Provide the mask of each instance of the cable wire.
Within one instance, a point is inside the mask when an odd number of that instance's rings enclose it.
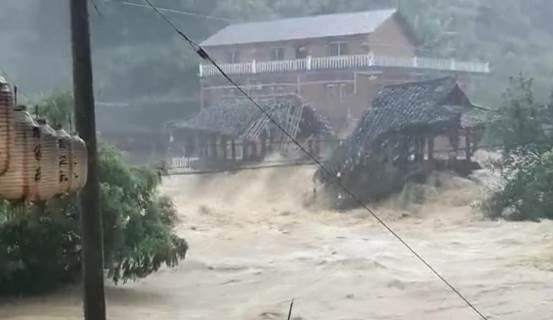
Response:
[[[103,17],[103,15],[98,6],[96,2],[96,0],[90,0],[91,3],[95,11],[99,17]]]
[[[144,0],[155,12],[173,28],[175,32],[181,36],[196,52],[201,58],[209,62],[219,71],[221,75],[247,98],[285,135],[323,171],[329,176],[335,178],[334,183],[339,187],[359,205],[370,213],[372,217],[392,235],[422,263],[440,280],[451,290],[471,309],[483,320],[488,320],[486,316],[457,289],[428,262],[409,244],[380,217],[351,191],[341,183],[337,177],[337,173],[330,170],[318,159],[307,150],[288,132],[272,117],[270,113],[261,106],[246,92],[242,89],[240,85],[224,72],[218,64],[204,49],[176,27],[177,26],[152,4],[150,0]]]
[[[223,17],[210,15],[206,15],[195,12],[180,10],[175,9],[163,8],[155,7],[160,11],[175,14],[195,17],[199,18],[203,18],[207,20],[211,20],[218,21],[226,23],[234,23],[239,21],[229,18]],[[150,9],[150,6],[147,6],[132,2],[126,1],[118,1],[113,0],[105,2],[112,2],[131,7],[143,8]]]

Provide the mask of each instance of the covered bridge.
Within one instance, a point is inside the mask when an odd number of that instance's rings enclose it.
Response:
[[[370,201],[390,193],[401,186],[407,181],[416,177],[423,177],[432,170],[441,169],[450,169],[465,173],[470,172],[475,165],[471,160],[483,133],[488,112],[482,108],[474,106],[452,76],[428,81],[401,84],[386,87],[380,91],[369,110],[365,114],[350,137],[334,151],[326,165],[336,176],[318,172],[316,176],[322,183],[325,189],[335,195],[340,205],[352,205],[351,201],[333,183],[338,179],[364,201]]]
[[[231,166],[246,162],[253,162],[262,161],[268,154],[277,152],[288,158],[300,155],[294,152],[293,145],[289,138],[258,109],[250,100],[243,98],[222,99],[217,104],[203,108],[200,112],[187,121],[174,121],[168,125],[171,136],[170,152],[172,156],[172,167],[220,167]],[[334,134],[327,122],[311,107],[305,104],[296,96],[285,96],[255,100],[259,105],[266,110],[279,125],[314,154],[321,155],[321,140],[326,141],[333,138]]]

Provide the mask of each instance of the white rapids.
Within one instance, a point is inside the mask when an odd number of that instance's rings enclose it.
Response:
[[[293,319],[350,320],[379,319],[442,319],[455,320],[480,319],[457,296],[363,210],[344,213],[305,208],[304,204],[311,195],[311,170],[302,168],[244,172],[232,175],[171,177],[164,182],[163,191],[174,199],[182,219],[177,231],[189,242],[190,250],[186,261],[174,270],[163,270],[144,280],[117,287],[109,284],[107,289],[109,320],[141,319],[164,320],[187,319],[286,319],[290,300],[295,297]],[[436,178],[442,186],[410,189],[374,208],[392,227],[490,319],[512,320],[517,319],[549,320],[553,318],[553,222],[519,223],[486,221],[473,204],[482,196],[482,188],[476,182],[442,174]],[[82,318],[79,288],[69,288],[47,296],[9,300],[0,303],[0,318],[6,320],[61,320]],[[423,194],[427,202],[417,205],[405,205],[405,198],[417,198],[412,194]]]

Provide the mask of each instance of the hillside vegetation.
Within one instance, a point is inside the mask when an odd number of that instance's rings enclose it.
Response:
[[[455,57],[461,59],[491,61],[494,72],[493,78],[480,80],[483,90],[477,94],[491,102],[499,101],[500,93],[507,85],[507,77],[521,73],[536,78],[536,89],[544,95],[548,90],[550,85],[547,81],[553,74],[553,2],[544,0],[405,0],[399,2],[400,10],[412,23],[420,40],[419,50],[421,55]],[[165,55],[144,60],[128,65],[136,73],[145,68],[156,70],[152,76],[159,75],[158,84],[166,89],[171,88],[172,79],[184,79],[187,73],[190,79],[180,86],[195,90],[194,80],[198,61],[171,30],[147,9],[111,4],[103,9],[107,15],[114,15],[121,19],[96,18],[98,34],[102,41],[99,45],[106,46],[116,44],[110,31],[121,30],[118,36],[130,45],[150,47],[151,52],[165,52]],[[374,0],[315,1],[295,0],[227,0],[223,1],[165,0],[156,2],[159,6],[213,16],[226,17],[234,21],[247,21],[291,16],[319,14],[390,7],[394,1]],[[171,18],[185,31],[199,42],[228,23],[215,20],[171,14]],[[171,63],[180,72],[172,77],[166,71],[171,69]],[[147,66],[138,64],[151,61]],[[173,56],[172,61],[166,57]]]
[[[495,75],[480,80],[480,97],[485,98],[487,103],[500,102],[500,93],[508,84],[507,77],[521,72],[536,79],[535,85],[539,95],[546,95],[551,85],[548,81],[553,75],[553,2],[548,0],[345,0],[153,0],[154,4],[167,8],[222,18],[218,19],[171,13],[166,13],[180,28],[199,42],[231,22],[258,20],[294,16],[380,8],[394,6],[399,3],[402,12],[412,23],[421,41],[419,51],[424,55],[454,57],[490,61]],[[91,8],[93,27],[97,96],[103,100],[131,100],[145,96],[184,96],[189,98],[198,96],[197,67],[199,60],[181,39],[148,8],[127,5],[117,1],[96,1],[100,14]],[[51,90],[53,86],[67,86],[70,67],[66,0],[41,1],[37,0],[6,0],[4,6],[9,9],[0,11],[0,23],[11,25],[11,33],[4,28],[0,33],[0,39],[10,39],[11,48],[0,54],[4,60],[0,64],[27,89],[27,94],[34,95]],[[144,5],[144,1],[132,0],[135,4]],[[36,52],[41,52],[41,58],[37,59]]]

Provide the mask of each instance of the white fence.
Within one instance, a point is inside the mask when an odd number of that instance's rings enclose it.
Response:
[[[180,157],[172,157],[174,158],[170,158],[168,166],[170,168],[178,168],[180,169],[191,168],[191,166],[192,162],[198,160],[198,158]]]
[[[407,57],[377,56],[370,54],[364,55],[331,56],[325,57],[308,57],[304,59],[262,62],[253,61],[249,63],[221,64],[221,68],[228,74],[248,74],[265,73],[288,72],[299,72],[323,70],[343,70],[356,68],[389,67],[420,69],[428,69],[459,72],[480,73],[490,73],[490,67],[488,63],[461,61],[453,59],[439,59],[419,57]],[[218,71],[213,65],[199,65],[199,73],[202,78],[219,74]]]

